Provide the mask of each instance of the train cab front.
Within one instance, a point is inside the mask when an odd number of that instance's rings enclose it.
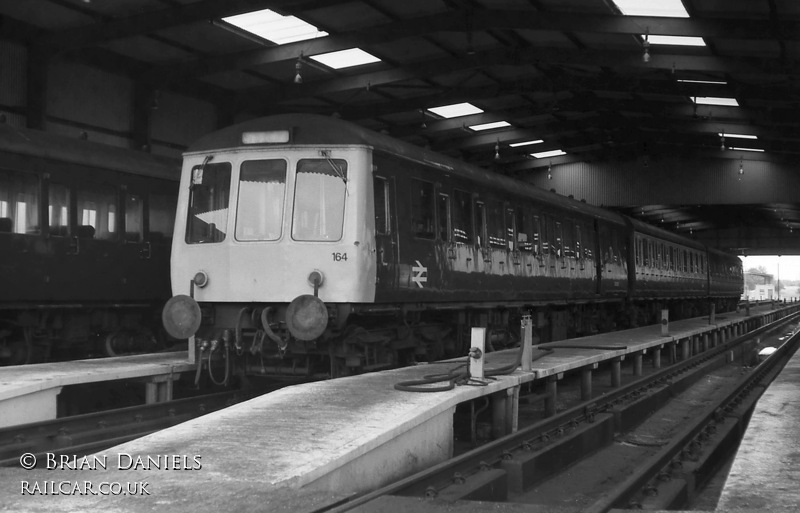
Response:
[[[324,147],[295,144],[290,136],[242,131],[236,148],[212,149],[185,153],[171,261],[171,276],[174,298],[164,307],[164,326],[175,338],[192,338],[198,359],[204,360],[214,383],[228,382],[235,373],[308,377],[330,375],[328,342],[337,336],[353,304],[373,302],[375,290],[374,225],[371,212],[371,154],[360,146]]]

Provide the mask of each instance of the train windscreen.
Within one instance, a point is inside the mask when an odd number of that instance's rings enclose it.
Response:
[[[187,221],[186,242],[191,244],[220,242],[225,239],[227,227],[229,198],[231,177],[231,164],[227,162],[217,163],[207,163],[201,166],[196,166],[192,171],[192,182]]]
[[[255,241],[278,240],[282,233],[287,167],[286,161],[281,159],[270,159],[268,160],[252,160],[243,162],[240,174],[235,236],[238,241]]]
[[[295,187],[294,211],[292,222],[292,239],[302,241],[335,241],[341,239],[343,230],[344,210],[345,199],[347,192],[347,162],[341,159],[322,158],[324,159],[302,159],[298,162]]]

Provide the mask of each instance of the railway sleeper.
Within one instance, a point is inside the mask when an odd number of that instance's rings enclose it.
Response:
[[[646,510],[663,510],[679,508],[691,503],[695,496],[714,475],[730,455],[734,454],[745,431],[751,414],[765,387],[761,387],[755,394],[749,394],[743,402],[726,416],[711,424],[705,429],[702,442],[698,438],[682,451],[682,456],[674,460],[668,468],[663,469],[656,479],[630,501]]]
[[[584,458],[589,454],[611,444],[614,439],[614,416],[609,414],[600,414],[595,417],[594,423],[586,423],[576,428],[559,440],[531,452],[515,453],[513,458],[501,461],[501,466],[508,474],[509,490],[519,494],[542,480],[563,470],[571,464]]]

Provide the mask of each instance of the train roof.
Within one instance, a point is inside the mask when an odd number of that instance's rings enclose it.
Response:
[[[336,145],[361,145],[370,147],[375,151],[382,152],[443,169],[452,174],[474,181],[483,186],[498,188],[510,194],[523,194],[539,202],[558,208],[585,213],[618,224],[624,224],[624,217],[619,214],[536,187],[528,183],[501,175],[476,166],[396,139],[370,130],[350,122],[335,118],[309,114],[283,114],[254,119],[230,126],[202,137],[188,148],[184,155],[217,151],[242,147],[242,133],[247,132],[263,132],[291,129],[291,145],[331,146]],[[275,147],[281,145],[269,144],[262,147]],[[259,145],[246,145],[251,148]]]
[[[180,176],[180,163],[176,160],[156,156],[146,153],[68,137],[43,131],[14,127],[8,124],[0,124],[0,152],[5,152],[72,163],[140,175],[178,181]]]
[[[710,247],[698,242],[638,220],[630,218],[630,221],[635,231],[685,246],[703,251],[708,251],[709,254],[719,260],[723,260],[732,263],[741,262],[739,258],[734,254]]]
[[[641,233],[688,247],[700,250],[705,250],[706,246],[694,240],[686,238],[674,233],[643,222],[632,218],[631,217],[630,221],[635,231]]]

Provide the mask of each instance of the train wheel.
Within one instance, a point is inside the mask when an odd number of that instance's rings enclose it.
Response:
[[[121,329],[110,333],[106,337],[104,343],[104,353],[111,357],[144,352],[152,349],[156,347],[157,343],[154,336],[147,330],[134,331],[130,330]]]

